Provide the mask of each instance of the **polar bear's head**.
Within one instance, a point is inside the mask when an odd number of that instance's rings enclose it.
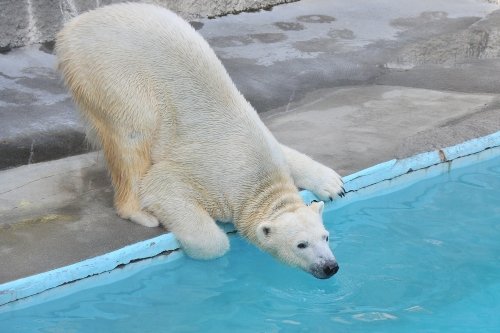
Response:
[[[285,213],[275,220],[271,222],[263,222],[258,225],[256,230],[258,243],[260,247],[280,260],[292,266],[298,267],[318,278],[323,279],[329,278],[337,272],[339,267],[329,246],[329,233],[324,227],[321,215],[323,210],[324,202],[314,202],[309,206],[305,206],[292,213]]]

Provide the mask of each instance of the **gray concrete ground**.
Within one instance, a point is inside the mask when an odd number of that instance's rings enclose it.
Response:
[[[500,9],[497,5],[478,0],[384,0],[375,2],[346,0],[303,0],[257,13],[244,13],[210,20],[203,19],[194,24],[219,55],[238,87],[256,108],[264,121],[279,140],[306,153],[346,175],[383,161],[451,145],[500,130]],[[86,151],[81,127],[73,105],[53,69],[54,59],[48,44],[13,50],[0,56],[0,167],[6,169],[0,172],[0,268],[0,283],[85,259],[158,234],[165,230],[143,228],[117,218],[111,206],[112,190],[102,162],[102,155],[96,153],[67,157]],[[61,160],[32,164],[64,156]]]

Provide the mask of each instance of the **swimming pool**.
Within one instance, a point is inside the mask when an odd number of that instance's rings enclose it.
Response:
[[[331,280],[318,280],[298,270],[284,266],[236,236],[231,236],[231,252],[222,258],[209,262],[194,261],[177,252],[169,256],[162,256],[59,288],[30,298],[0,307],[0,327],[3,332],[296,332],[498,332],[500,325],[500,193],[500,156],[489,160],[426,179],[394,192],[384,191],[367,198],[349,199],[326,210],[325,221],[342,270]]]

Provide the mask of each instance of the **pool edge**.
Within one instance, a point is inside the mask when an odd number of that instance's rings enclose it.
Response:
[[[108,253],[46,272],[12,281],[0,285],[0,306],[31,296],[35,295],[56,287],[95,275],[107,272],[135,261],[154,257],[166,252],[179,250],[179,245],[174,236],[168,233],[147,240],[132,244]],[[384,162],[344,177],[346,191],[351,193],[386,182],[386,184],[377,188],[386,188],[390,186],[393,179],[440,165],[445,166],[449,170],[467,165],[476,162],[478,159],[472,159],[466,163],[453,163],[455,160],[480,153],[493,148],[500,148],[500,131],[492,134],[463,142],[456,145],[419,154],[403,159],[395,159]],[[348,203],[346,198],[340,200],[336,203],[327,203],[326,209],[335,209]],[[302,190],[301,194],[306,203],[318,199],[310,192]],[[438,173],[443,172],[441,167]],[[231,231],[227,227],[225,231]]]
[[[0,285],[0,306],[10,303],[14,301],[38,294],[50,289],[86,278],[92,276],[110,271],[122,266],[138,260],[147,259],[165,253],[178,250],[180,245],[172,234],[168,233],[136,243],[128,245],[124,247],[108,253],[81,261],[73,264],[38,274],[11,281]]]

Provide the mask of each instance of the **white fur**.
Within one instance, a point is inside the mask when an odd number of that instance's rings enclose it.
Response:
[[[329,262],[335,262],[335,258],[330,249],[328,242],[329,233],[323,226],[321,215],[323,208],[323,202],[318,203],[314,203],[309,207],[303,207],[293,213],[288,213],[284,214],[278,219],[272,223],[261,223],[257,228],[257,236],[262,248],[276,257],[288,264],[292,266],[298,267],[319,277],[322,277],[322,271],[317,269],[322,267]],[[306,248],[301,248],[297,245],[302,244],[306,244]]]
[[[300,188],[307,189],[313,192],[322,200],[331,200],[339,195],[341,192],[343,184],[341,177],[333,170],[313,160],[309,157],[286,146],[282,145],[282,149],[285,156],[295,183]]]
[[[57,49],[61,69],[68,85],[93,130],[101,140],[113,176],[115,188],[122,186],[121,180],[130,178],[121,198],[115,199],[117,209],[123,211],[123,216],[143,225],[155,226],[156,218],[175,234],[188,254],[192,257],[206,259],[223,255],[229,248],[227,237],[213,221],[233,221],[240,232],[251,241],[285,261],[309,271],[311,266],[325,259],[335,260],[324,239],[325,231],[319,213],[302,203],[295,185],[312,191],[325,200],[337,196],[342,190],[342,180],[334,171],[287,147],[281,146],[261,121],[254,109],[239,92],[215,54],[203,38],[187,23],[170,11],[151,5],[130,3],[108,6],[82,15],[70,22],[58,36]],[[258,231],[266,223],[272,227],[271,237],[262,238]],[[296,243],[303,239],[312,245],[307,251],[296,251]],[[140,199],[142,210],[132,204],[136,197]],[[138,161],[142,163],[139,171],[133,170]]]

